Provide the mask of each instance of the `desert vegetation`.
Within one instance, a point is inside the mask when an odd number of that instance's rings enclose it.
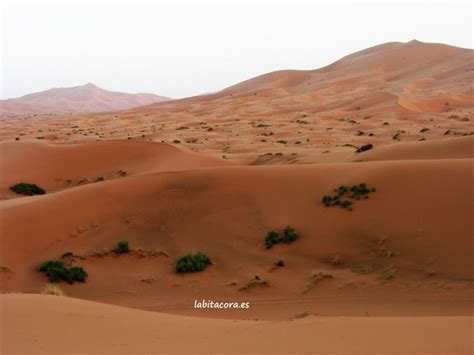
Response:
[[[326,195],[322,197],[322,202],[326,207],[339,206],[350,211],[352,210],[353,200],[368,199],[371,192],[376,192],[375,188],[371,188],[365,183],[361,183],[358,185],[354,185],[350,187],[346,185],[339,186],[338,188],[334,189],[334,195]]]
[[[194,254],[193,253],[189,253],[177,259],[175,266],[176,273],[185,273],[196,272],[204,270],[207,266],[211,264],[211,260],[209,256],[202,252],[198,252]]]
[[[65,292],[57,285],[49,283],[46,283],[41,289],[40,293],[44,295],[64,296],[66,296]]]
[[[89,274],[81,267],[76,266],[70,267],[65,266],[64,261],[60,260],[47,260],[40,264],[38,271],[44,273],[48,278],[50,282],[58,282],[65,281],[71,284],[75,282],[84,282]]]
[[[115,248],[112,251],[117,254],[124,254],[129,252],[129,242],[125,240],[122,240],[118,242]]]
[[[296,233],[294,228],[288,225],[284,230],[281,236],[277,231],[273,230],[269,231],[266,236],[265,239],[265,249],[269,249],[273,247],[273,245],[283,242],[284,243],[289,244],[293,242],[298,238],[298,234]]]
[[[22,183],[13,184],[10,188],[10,190],[18,194],[28,195],[29,196],[38,195],[42,195],[46,193],[46,191],[42,188],[35,184],[31,183],[20,182]]]

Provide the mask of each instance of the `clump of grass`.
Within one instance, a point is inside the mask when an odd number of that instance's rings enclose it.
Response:
[[[48,278],[50,282],[56,282],[65,281],[71,284],[75,282],[85,282],[86,278],[88,277],[88,273],[81,267],[77,267],[77,266],[69,268],[65,266],[64,261],[60,260],[47,260],[40,264],[38,271],[45,273]]]
[[[37,195],[42,195],[46,193],[46,191],[42,188],[35,184],[22,182],[11,186],[10,190],[18,194],[21,194],[30,196]]]
[[[122,240],[117,243],[116,248],[113,249],[113,252],[117,254],[121,254],[128,253],[129,251],[129,242],[125,240]]]
[[[381,271],[380,275],[379,275],[381,279],[388,280],[394,278],[396,275],[396,269],[394,266],[390,266]]]
[[[258,275],[255,275],[248,283],[240,288],[239,287],[239,291],[245,291],[249,290],[253,288],[260,287],[269,287],[270,285],[269,281],[261,279]]]
[[[365,264],[361,264],[355,266],[350,270],[356,273],[366,274],[371,272],[372,271],[372,267],[370,265]]]
[[[46,283],[41,289],[41,294],[46,295],[65,296],[66,296],[65,292],[58,286],[50,283]]]
[[[330,263],[333,266],[337,266],[341,264],[341,259],[339,255],[334,256],[331,260]]]
[[[181,257],[177,260],[175,265],[175,269],[177,273],[185,273],[196,272],[204,270],[207,266],[211,264],[211,260],[208,255],[202,252],[198,252],[194,254],[193,253],[189,253]]]
[[[310,274],[310,280],[304,292],[305,293],[309,291],[318,283],[322,280],[324,279],[328,279],[333,278],[333,274],[331,272],[324,270],[313,270]]]

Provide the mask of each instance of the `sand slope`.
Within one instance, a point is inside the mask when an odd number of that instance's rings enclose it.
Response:
[[[11,354],[35,352],[39,354],[66,353],[73,351],[77,353],[230,353],[238,354],[247,353],[356,353],[445,353],[468,354],[473,352],[472,317],[337,317],[333,318],[313,317],[287,322],[236,321],[194,318],[153,313],[67,298],[32,295],[1,295],[0,299],[2,315],[1,352]]]
[[[433,141],[397,143],[374,148],[375,149],[354,155],[352,161],[376,161],[399,160],[412,160],[416,159],[420,160],[431,159],[453,159],[474,158],[474,137],[467,137],[451,138]]]

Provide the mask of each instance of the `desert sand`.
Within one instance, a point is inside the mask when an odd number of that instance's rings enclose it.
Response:
[[[38,354],[67,353],[73,349],[77,353],[148,353],[152,352],[175,353],[280,353],[385,353],[388,347],[394,353],[470,353],[472,349],[472,317],[309,317],[288,322],[216,320],[178,316],[149,312],[86,301],[52,296],[26,295],[1,295],[0,299],[4,329],[2,343],[2,353],[27,353],[34,349]],[[186,341],[182,341],[183,331],[186,332]],[[418,335],[423,328],[423,337]],[[16,324],[12,328],[7,324]],[[454,341],[451,347],[446,345]]]
[[[9,117],[0,117],[0,245],[2,321],[2,352],[126,352],[383,353],[472,353],[473,268],[472,179],[473,148],[473,74],[472,50],[414,41],[407,43],[387,43],[348,56],[324,68],[310,71],[282,71],[264,75],[212,94],[152,104],[115,112]],[[83,266],[89,274],[86,283],[59,284],[68,297],[37,295],[48,279],[36,270],[40,261],[62,257],[68,265]],[[376,189],[367,199],[355,200],[352,210],[324,205],[321,198],[340,186],[362,183]],[[195,251],[207,252],[213,263],[203,272],[180,275],[173,270],[176,257]],[[296,242],[265,248],[264,237],[270,229],[281,231],[289,224],[294,227],[299,236]],[[194,309],[194,300],[250,302],[250,309]],[[20,196],[8,188],[18,182],[33,182],[47,190],[44,196]],[[129,240],[131,251],[120,256],[110,251],[119,240]],[[371,150],[357,153],[357,148],[372,143]],[[58,331],[64,332],[62,342],[54,340]],[[274,266],[282,258],[285,266]],[[51,326],[41,326],[46,319]]]

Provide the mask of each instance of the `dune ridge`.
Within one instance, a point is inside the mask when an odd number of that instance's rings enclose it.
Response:
[[[322,353],[330,352],[347,353],[385,353],[389,351],[395,353],[471,353],[473,348],[471,317],[412,317],[408,318],[392,317],[337,317],[333,318],[311,317],[290,322],[270,322],[211,320],[153,313],[62,297],[12,294],[0,296],[3,324],[10,324],[2,330],[1,353],[64,353],[72,350],[82,353],[221,353],[276,353],[313,352]],[[181,341],[184,327],[187,331],[187,341]],[[48,319],[48,327],[43,327],[44,319]],[[404,338],[404,343],[397,338]]]

